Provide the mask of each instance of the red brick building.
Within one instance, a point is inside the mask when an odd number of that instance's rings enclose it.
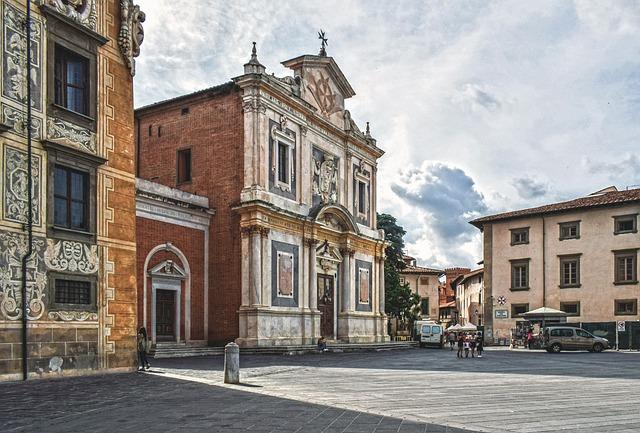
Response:
[[[244,67],[244,74],[225,84],[136,109],[138,177],[207,198],[216,211],[209,230],[208,267],[208,335],[203,337],[213,344],[235,340],[243,346],[314,344],[320,336],[347,342],[387,341],[384,309],[384,234],[376,230],[376,181],[377,159],[383,155],[368,131],[362,133],[343,104],[355,93],[334,60],[323,52],[318,56],[306,55],[282,62],[294,75],[281,78],[268,74],[258,60],[254,47],[251,59]]]
[[[214,213],[209,209],[208,199],[145,180],[136,179],[136,231],[137,253],[138,309],[138,325],[146,327],[153,342],[169,341],[182,342],[191,345],[206,345],[208,338],[208,270],[207,266],[210,216]]]

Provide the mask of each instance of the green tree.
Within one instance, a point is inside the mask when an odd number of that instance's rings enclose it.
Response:
[[[393,317],[402,322],[407,322],[411,326],[417,317],[420,298],[418,294],[412,292],[407,283],[401,284],[399,274],[400,271],[406,267],[403,257],[404,242],[403,238],[406,233],[402,226],[398,225],[396,218],[391,215],[382,213],[377,215],[377,228],[385,230],[385,239],[389,244],[386,249],[385,272],[385,311],[388,316]]]

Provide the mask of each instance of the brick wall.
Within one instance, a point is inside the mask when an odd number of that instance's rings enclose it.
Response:
[[[243,114],[240,94],[230,83],[214,89],[156,107],[136,112],[136,121],[139,127],[138,170],[139,177],[210,198],[210,205],[216,212],[211,220],[209,262],[209,343],[223,343],[238,337],[238,309],[241,302],[239,217],[230,207],[239,202],[243,181]],[[192,163],[192,182],[176,186],[176,150],[191,147]],[[182,109],[188,107],[190,113],[182,115]]]
[[[143,326],[143,303],[144,263],[151,249],[161,244],[170,242],[185,254],[189,264],[191,275],[191,340],[204,340],[204,239],[205,233],[200,230],[139,217],[136,220],[137,258],[138,304],[138,327]],[[178,266],[184,269],[186,265],[172,252],[160,251],[153,256],[148,265],[147,270],[167,259],[173,260]],[[151,278],[147,283],[147,330],[151,332],[152,301],[151,294]],[[181,328],[181,339],[185,338],[184,325],[185,311],[184,307],[185,287],[183,281],[181,307],[181,317],[183,321]]]

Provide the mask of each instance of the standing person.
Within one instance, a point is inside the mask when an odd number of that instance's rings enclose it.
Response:
[[[450,346],[450,351],[453,351],[456,341],[456,337],[454,333],[453,332],[449,332],[447,336],[448,341]]]
[[[468,358],[470,347],[469,339],[468,336],[465,336],[463,343],[464,352],[465,354],[465,358]]]
[[[533,344],[534,338],[532,329],[530,328],[527,333],[527,335],[526,337],[528,349],[531,350]]]
[[[147,354],[149,350],[149,343],[146,329],[145,327],[141,327],[138,332],[137,337],[137,342],[139,362],[139,371],[149,370],[150,369],[150,365],[147,358]]]
[[[462,358],[462,354],[464,343],[464,336],[461,332],[460,334],[458,334],[457,346],[458,346],[457,354],[457,358]]]
[[[479,332],[476,337],[476,348],[478,356],[478,358],[481,358],[482,357],[483,347],[483,339],[481,334]]]
[[[474,336],[470,334],[469,339],[469,345],[472,358],[476,357],[475,356],[476,344],[476,340]]]

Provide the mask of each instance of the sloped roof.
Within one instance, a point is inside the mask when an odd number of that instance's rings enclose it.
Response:
[[[535,216],[552,213],[559,213],[582,209],[613,206],[618,206],[629,203],[640,202],[640,188],[621,191],[614,191],[606,189],[604,193],[595,193],[591,195],[563,202],[556,203],[530,208],[502,213],[483,217],[470,221],[471,224],[481,229],[487,223],[524,217]]]
[[[426,267],[416,266],[407,266],[398,273],[403,274],[428,274],[439,275],[444,273],[444,271],[440,269]]]
[[[484,270],[484,268],[483,267],[472,271],[464,275],[461,281],[461,283],[470,278],[477,275],[483,274]]]

